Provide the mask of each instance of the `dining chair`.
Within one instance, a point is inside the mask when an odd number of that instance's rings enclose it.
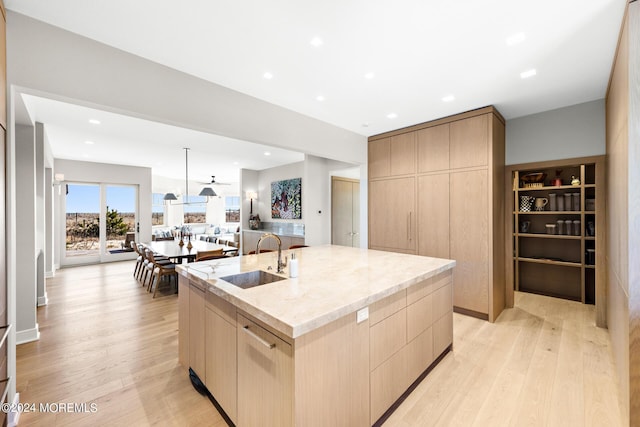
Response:
[[[170,280],[174,276],[177,285],[177,273],[175,268],[175,264],[171,263],[164,263],[156,260],[152,251],[148,251],[148,255],[153,267],[152,277],[146,290],[150,293],[153,288],[153,294],[152,298],[155,298],[158,289],[160,284],[162,277],[168,276]],[[155,277],[155,287],[153,286],[154,282],[154,275]]]
[[[208,236],[207,239],[208,242],[213,243],[217,243],[218,239],[218,237],[212,236]]]
[[[195,261],[202,261],[220,258],[225,257],[225,255],[223,255],[223,250],[221,249],[215,249],[217,250],[203,251],[198,251],[196,255]]]
[[[143,254],[139,251],[138,246],[135,241],[131,241],[130,246],[137,254],[136,263],[133,274],[135,279],[139,281],[139,274],[144,264],[144,258]]]
[[[155,263],[167,265],[172,263],[168,258],[160,255],[154,254],[148,247],[143,249],[145,255],[144,268],[145,269],[143,278],[142,279],[142,286],[146,285],[149,290],[153,280],[153,276],[155,265]],[[148,276],[149,278],[149,284],[146,283]]]
[[[295,249],[308,247],[308,245],[292,245],[288,248],[291,249]]]
[[[260,249],[260,253],[262,254],[263,253],[274,252],[274,250],[268,249]],[[251,255],[256,254],[256,251],[254,250],[249,252],[248,251],[247,255]]]

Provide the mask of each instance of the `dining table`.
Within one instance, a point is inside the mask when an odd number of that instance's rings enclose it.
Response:
[[[187,247],[189,246],[188,241],[181,246],[178,240],[154,241],[143,244],[156,254],[162,255],[178,263],[182,263],[182,259],[186,259],[188,263],[194,261],[198,252],[203,251],[209,251],[222,249],[223,254],[230,255],[238,251],[237,247],[208,242],[201,240],[191,240],[191,248]]]

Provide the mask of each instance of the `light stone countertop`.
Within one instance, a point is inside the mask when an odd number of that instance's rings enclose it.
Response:
[[[179,265],[177,269],[179,273],[287,336],[294,339],[410,286],[454,267],[455,261],[450,260],[339,246],[323,245],[282,251],[283,259],[294,252],[299,261],[299,277],[288,278],[289,266],[285,267],[285,272],[282,276],[287,279],[247,289],[243,289],[217,278],[249,271],[262,270],[275,273],[277,252],[273,252]]]

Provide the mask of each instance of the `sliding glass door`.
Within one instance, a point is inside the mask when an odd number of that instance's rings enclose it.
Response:
[[[130,245],[132,241],[137,241],[136,232],[138,226],[136,209],[137,203],[137,195],[136,188],[132,186],[116,186],[110,185],[106,187],[106,203],[105,207],[106,215],[105,221],[106,229],[105,256],[114,255],[133,251]]]
[[[63,265],[72,265],[131,259],[135,257],[135,253],[130,245],[132,241],[138,241],[138,186],[126,185],[76,183],[67,183],[66,188],[66,194],[64,201],[65,212]]]
[[[70,184],[66,185],[65,259],[71,264],[84,262],[99,261],[100,255],[100,214],[101,208],[100,185],[90,184]]]

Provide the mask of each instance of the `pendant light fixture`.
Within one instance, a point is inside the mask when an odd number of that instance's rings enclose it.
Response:
[[[189,174],[188,153],[191,148],[184,147],[185,153],[185,194],[182,203],[175,203],[175,205],[183,204],[184,205],[197,205],[206,204],[206,202],[189,202]],[[209,197],[213,197],[217,196],[214,190],[210,187],[204,187],[198,195],[207,197],[207,202]],[[169,192],[164,195],[163,200],[167,201],[173,205],[172,201],[178,200],[174,193]]]

